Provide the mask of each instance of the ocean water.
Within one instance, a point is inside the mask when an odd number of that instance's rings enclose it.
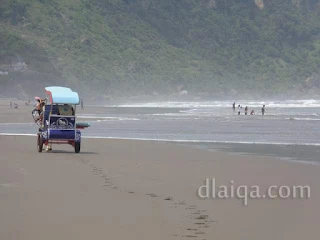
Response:
[[[82,131],[84,137],[101,138],[132,139],[146,140],[167,141],[190,145],[211,150],[222,150],[239,153],[276,156],[286,159],[313,162],[320,162],[319,154],[320,150],[320,100],[257,101],[237,100],[236,105],[242,105],[240,117],[232,109],[232,101],[159,102],[137,103],[103,106],[103,113],[95,114],[81,114],[77,116],[77,120],[90,122],[91,128]],[[0,134],[35,134],[38,128],[32,124],[17,124],[5,123],[0,125]],[[245,106],[249,107],[249,112],[254,108],[256,115],[244,115]],[[266,107],[266,116],[261,116],[261,108],[264,103]]]

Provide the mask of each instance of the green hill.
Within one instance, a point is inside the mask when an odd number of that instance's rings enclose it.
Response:
[[[195,94],[204,92],[223,95],[251,92],[265,92],[275,94],[291,91],[318,91],[320,84],[320,0],[241,0],[60,0],[0,0],[0,69],[3,73],[0,77],[1,84],[0,95],[16,90],[16,86],[29,92],[36,91],[49,84],[67,84],[89,94],[96,92],[109,96],[148,94],[156,91],[160,94],[168,94],[183,89]]]

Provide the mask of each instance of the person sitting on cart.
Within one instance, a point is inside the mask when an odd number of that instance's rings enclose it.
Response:
[[[37,99],[36,105],[35,108],[38,112],[40,116],[40,112],[41,113],[43,109],[44,101],[41,99]]]
[[[74,116],[75,114],[74,110],[72,106],[68,104],[63,104],[65,105],[59,105],[58,108],[58,115],[69,116]]]
[[[37,101],[34,111],[33,109],[33,113],[35,110],[38,114],[40,116],[36,119],[34,120],[39,121],[41,122],[43,117],[43,108],[45,105],[45,101],[41,99],[37,99]]]

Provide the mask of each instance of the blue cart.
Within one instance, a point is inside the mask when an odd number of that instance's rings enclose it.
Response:
[[[60,87],[48,87],[44,89],[46,93],[45,104],[43,107],[38,119],[39,130],[37,134],[37,146],[38,152],[42,152],[44,144],[47,148],[47,150],[51,150],[52,144],[68,144],[73,146],[75,153],[79,153],[81,148],[81,133],[80,129],[83,129],[90,126],[87,123],[77,124],[76,119],[76,107],[80,102],[80,100],[77,92],[73,92],[70,88]]]

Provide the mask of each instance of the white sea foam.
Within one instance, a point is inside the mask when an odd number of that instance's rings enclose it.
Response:
[[[320,146],[320,143],[300,143],[278,142],[262,142],[252,141],[229,141],[207,140],[202,140],[180,139],[173,139],[151,138],[142,138],[124,137],[108,136],[110,137],[102,136],[82,136],[82,138],[89,139],[108,139],[129,140],[150,141],[167,142],[188,143],[199,143],[199,144],[203,143],[234,144],[247,144],[268,145],[276,145],[297,146]],[[38,136],[35,134],[12,133],[11,133],[0,133],[0,136]]]
[[[141,120],[137,118],[123,117],[108,117],[96,115],[81,115],[76,117],[79,119],[93,119],[91,120],[97,119],[99,120],[104,119],[106,121],[110,120],[114,120],[125,121],[125,120],[132,121],[136,121]]]
[[[37,136],[37,134],[29,134],[15,133],[0,133],[0,136]]]
[[[208,143],[237,144],[248,144],[269,145],[286,145],[291,146],[289,145],[296,146],[320,146],[320,143],[298,143],[278,142],[261,142],[241,141],[227,141],[207,140],[196,140],[176,139],[160,139],[154,138],[133,138],[127,137],[129,138],[123,137],[112,137],[92,136],[86,136],[83,138],[96,139],[110,139],[131,140],[152,141],[168,142],[189,143]]]
[[[291,118],[286,118],[286,120],[290,120],[303,121],[320,121],[320,119],[312,118],[301,118],[293,117]]]
[[[0,123],[0,125],[34,125],[34,123]]]
[[[135,108],[133,107],[140,108],[209,108],[226,107],[231,108],[233,101],[210,101],[188,102],[179,101],[173,102],[175,101],[158,102],[138,103],[132,104],[112,105],[112,107],[130,107]],[[308,99],[310,100],[295,100],[273,101],[263,101],[241,100],[237,100],[236,105],[240,104],[242,106],[256,107],[260,107],[265,104],[269,108],[305,108],[320,107],[320,100]]]

